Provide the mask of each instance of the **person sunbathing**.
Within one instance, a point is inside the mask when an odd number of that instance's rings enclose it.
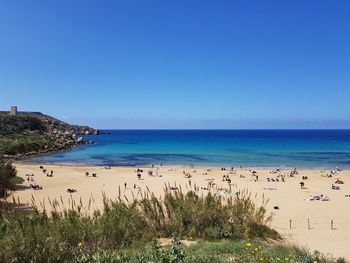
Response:
[[[39,185],[35,184],[30,184],[30,187],[35,190],[39,190],[43,189],[43,187]]]
[[[185,176],[185,178],[191,178],[193,176],[189,173],[188,172]]]
[[[335,184],[344,184],[344,182],[338,178],[335,182]]]
[[[336,190],[340,190],[340,187],[333,184],[332,183],[331,189]]]

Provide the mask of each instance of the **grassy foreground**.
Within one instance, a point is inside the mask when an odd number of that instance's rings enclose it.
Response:
[[[212,242],[203,242],[186,248],[181,245],[176,238],[173,238],[172,243],[168,248],[160,248],[157,243],[153,243],[152,246],[149,246],[146,252],[136,252],[131,250],[116,252],[110,252],[104,251],[94,254],[84,254],[77,256],[73,261],[77,263],[105,263],[109,262],[122,263],[140,263],[144,262],[163,263],[230,263],[234,262],[241,263],[276,263],[280,262],[303,263],[338,263],[347,262],[343,259],[332,259],[326,258],[317,252],[311,253],[304,249],[295,247],[257,242],[228,241]]]
[[[23,210],[14,209],[5,205],[0,211],[0,262],[135,262],[278,262],[282,260],[293,262],[333,262],[326,261],[317,255],[310,255],[306,252],[298,249],[264,245],[263,243],[246,244],[240,240],[275,240],[279,240],[279,234],[266,225],[272,218],[266,214],[265,203],[260,206],[256,206],[247,192],[242,192],[232,195],[209,194],[205,196],[200,195],[195,191],[190,191],[185,194],[179,189],[174,191],[167,187],[162,198],[158,198],[148,191],[143,193],[141,199],[129,201],[120,194],[116,200],[110,200],[104,197],[104,211],[96,211],[92,214],[84,212],[82,205],[71,200],[68,208],[63,211],[59,212],[64,204],[62,200],[50,200],[51,210],[50,214],[36,210],[24,213]],[[151,248],[145,249],[145,244],[150,244],[159,238],[171,238],[174,234],[180,238],[185,238],[195,240],[225,240],[225,242],[213,243],[207,243],[184,249],[174,238],[170,248],[161,249],[155,242]],[[136,244],[141,244],[141,248],[137,248]]]
[[[149,242],[158,238],[170,238],[175,233],[182,238],[196,239],[201,238],[217,240],[222,239],[237,240],[251,238],[278,238],[278,234],[265,225],[272,219],[267,215],[264,206],[256,207],[249,195],[245,192],[224,198],[217,194],[210,194],[203,196],[194,191],[184,194],[180,189],[176,191],[166,188],[162,199],[156,197],[149,191],[143,193],[143,198],[130,201],[120,195],[115,201],[104,198],[104,211],[95,211],[92,215],[83,212],[82,204],[75,204],[72,198],[68,209],[58,213],[58,207],[64,204],[62,200],[49,200],[53,212],[49,215],[45,212],[36,211],[29,213],[25,213],[12,209],[4,209],[0,215],[0,262],[61,262],[70,260],[78,254],[83,253],[93,254],[103,250],[119,250],[130,246],[136,242]]]

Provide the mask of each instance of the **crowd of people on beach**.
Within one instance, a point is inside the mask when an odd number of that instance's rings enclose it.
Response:
[[[34,179],[34,175],[33,173],[29,174],[27,172],[26,177],[26,179],[29,184],[30,181],[29,187],[30,189],[37,190],[41,190],[44,188],[40,185],[35,183],[31,183],[35,181]]]
[[[209,191],[213,190],[220,191],[225,191],[226,194],[232,192],[233,181],[230,175],[240,179],[247,179],[247,177],[240,173],[238,178],[237,172],[238,170],[233,167],[227,168],[221,166],[220,171],[225,172],[222,176],[222,182],[227,183],[228,188],[219,187],[214,178],[206,179],[206,185],[200,187],[195,184],[195,190],[205,190]],[[298,177],[299,171],[295,168],[288,171],[277,168],[269,172],[271,176],[266,177],[267,183],[286,182],[286,177]],[[26,179],[29,184],[29,188],[36,190],[40,190],[44,187],[34,182],[34,173],[30,174],[26,174]],[[327,195],[321,194],[310,195],[309,201],[329,201],[330,199]],[[255,170],[245,169],[245,171],[250,172],[250,177],[249,181],[254,182],[258,182],[259,178],[258,171]],[[159,167],[152,165],[150,170],[145,171],[148,176],[162,177],[158,173]],[[331,178],[342,170],[338,168],[329,171],[329,173],[325,173],[325,171],[321,171],[321,176]],[[340,185],[344,185],[344,181],[338,178],[332,183],[330,188],[333,190],[340,190]],[[191,178],[193,177],[192,173],[196,173],[196,169],[190,172],[183,170],[182,172],[185,178],[189,179],[189,185],[191,185]],[[138,168],[135,171],[137,180],[143,180],[144,169]],[[51,169],[49,173],[41,164],[40,169],[48,177],[53,177],[55,172]],[[299,182],[301,189],[305,189],[305,181],[308,180],[308,176],[304,175],[299,177],[302,181]],[[137,190],[139,194],[141,190],[141,185],[136,183],[132,183],[132,189]],[[93,177],[97,177],[97,173],[86,171],[85,174],[86,177],[92,176]],[[212,171],[212,169],[206,169],[203,173],[204,176],[208,176]],[[175,186],[170,186],[170,190],[176,191],[180,189],[175,182]],[[67,188],[67,193],[75,193],[78,191],[73,188]],[[264,187],[263,190],[276,190],[278,188]],[[124,189],[127,190],[128,183],[124,182]],[[172,168],[168,171],[179,171],[176,169]],[[104,167],[102,168],[110,170],[112,167]],[[344,196],[346,197],[350,197],[350,192]],[[240,166],[241,171],[244,169]],[[189,168],[195,167],[193,166]]]

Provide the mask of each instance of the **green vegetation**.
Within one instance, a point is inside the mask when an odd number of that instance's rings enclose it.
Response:
[[[44,133],[47,129],[45,125],[39,118],[28,116],[13,116],[1,114],[0,117],[0,135],[7,135],[33,131],[31,132],[39,132]]]
[[[33,117],[29,116],[18,116],[0,115],[0,155],[12,155],[23,154],[33,152],[37,152],[52,147],[54,144],[54,139],[50,137],[47,133],[47,128],[44,122],[38,118]]]
[[[6,161],[2,158],[0,156],[0,198],[6,196],[7,192],[7,190],[13,188],[13,187],[16,183],[20,181],[16,175],[17,173],[15,168],[10,161]]]
[[[26,115],[11,116],[7,114],[0,114],[0,155],[4,155],[7,158],[20,157],[26,155],[31,155],[61,150],[67,150],[76,145],[86,143],[83,139],[78,141],[76,139],[77,134],[85,134],[85,132],[92,133],[96,131],[88,127],[83,126],[71,125],[55,119],[49,116],[41,114],[34,114],[26,113]]]
[[[45,134],[35,133],[24,132],[19,134],[13,134],[5,136],[0,135],[0,154],[6,155],[10,155],[23,154],[33,152],[38,152],[45,149],[53,147],[55,143],[54,139],[49,136]]]
[[[173,238],[170,246],[162,249],[157,243],[153,243],[151,247],[146,248],[144,252],[136,252],[132,250],[114,252],[108,251],[104,251],[94,254],[83,253],[75,257],[74,262],[79,263],[108,263],[112,262],[117,263],[146,263],[150,262],[157,263],[239,263],[276,263],[280,262],[301,263],[340,263],[347,262],[343,259],[330,259],[326,258],[317,252],[311,253],[304,249],[288,246],[272,244],[273,243],[259,242],[226,241],[214,242],[203,242],[186,248],[181,245],[176,238]]]
[[[124,201],[121,195],[115,201],[104,199],[104,211],[96,211],[91,215],[84,214],[82,204],[75,204],[71,199],[70,208],[58,213],[59,200],[50,200],[53,212],[49,215],[45,212],[35,210],[31,213],[24,213],[10,208],[3,211],[0,216],[0,262],[59,262],[68,261],[79,255],[98,253],[103,250],[108,251],[118,251],[131,246],[138,242],[148,242],[161,237],[170,238],[175,232],[179,237],[196,239],[200,238],[216,240],[221,239],[233,240],[259,238],[265,239],[270,238],[278,239],[278,234],[266,226],[271,218],[267,216],[264,206],[256,207],[252,201],[249,194],[243,192],[232,197],[223,198],[218,195],[199,196],[196,192],[191,191],[184,195],[181,191],[172,191],[166,188],[163,199],[156,198],[151,192],[146,192],[140,200]]]

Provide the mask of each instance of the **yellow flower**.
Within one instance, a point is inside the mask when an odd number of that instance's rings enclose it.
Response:
[[[317,260],[314,260],[313,263],[318,263]]]
[[[78,244],[78,247],[81,247],[82,245],[82,243],[80,241]]]
[[[289,258],[287,257],[285,257],[285,261],[289,261]]]
[[[246,246],[249,247],[251,246],[251,243],[246,243]]]
[[[255,248],[255,251],[258,251],[258,248]]]
[[[280,261],[280,258],[276,258],[277,261]]]

